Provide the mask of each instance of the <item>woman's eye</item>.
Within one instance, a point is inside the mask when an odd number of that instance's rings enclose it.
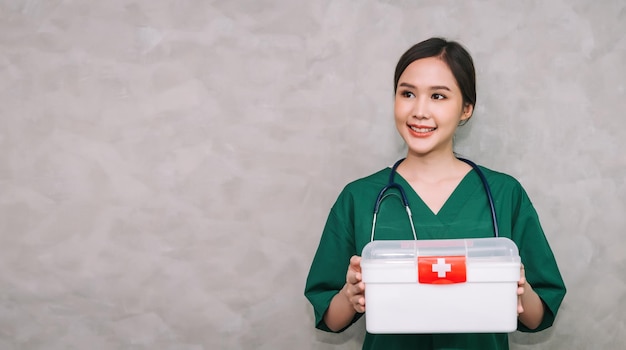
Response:
[[[403,91],[401,94],[402,96],[407,98],[411,98],[415,96],[412,92],[408,91]]]
[[[441,94],[436,93],[432,95],[432,98],[436,100],[440,100],[445,99],[445,96]]]

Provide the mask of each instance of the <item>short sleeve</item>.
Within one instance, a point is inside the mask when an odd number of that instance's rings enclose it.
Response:
[[[326,331],[331,331],[324,322],[323,318],[333,297],[343,288],[350,259],[356,253],[354,237],[353,210],[352,199],[348,192],[344,189],[330,212],[321,237],[319,245],[310,268],[305,287],[305,295],[312,305],[314,310],[316,328]],[[357,313],[353,321],[357,320],[362,314]]]
[[[518,330],[525,332],[538,332],[551,326],[555,319],[557,312],[566,293],[566,289],[555,258],[540,224],[538,216],[523,188],[520,192],[519,210],[513,223],[512,238],[519,248],[521,260],[524,265],[527,280],[545,305],[545,313],[542,321],[536,329],[530,329],[519,322]]]

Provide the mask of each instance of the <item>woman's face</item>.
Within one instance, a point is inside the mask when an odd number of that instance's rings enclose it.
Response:
[[[400,76],[395,97],[395,104],[394,111],[397,129],[407,144],[410,154],[421,156],[448,152],[452,154],[453,137],[458,124],[463,120],[470,119],[473,109],[473,105],[464,105],[462,94],[454,76],[446,63],[437,57],[430,57],[417,60],[411,63]]]

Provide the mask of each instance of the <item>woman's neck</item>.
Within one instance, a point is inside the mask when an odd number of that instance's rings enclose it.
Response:
[[[440,154],[436,155],[433,154],[421,156],[414,155],[409,153],[406,158],[399,166],[397,170],[399,174],[409,182],[415,181],[424,182],[437,182],[444,181],[448,179],[462,177],[471,169],[469,165],[457,159],[455,155],[451,152],[444,155]]]

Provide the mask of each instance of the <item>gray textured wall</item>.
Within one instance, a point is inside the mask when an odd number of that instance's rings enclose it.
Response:
[[[359,349],[364,325],[358,324],[340,336],[314,331],[312,311],[302,294],[306,274],[331,204],[345,183],[389,164],[404,153],[392,119],[392,74],[397,58],[412,44],[435,34],[462,41],[475,56],[480,94],[474,119],[457,135],[458,151],[480,163],[516,176],[531,194],[570,289],[554,329],[534,335],[513,334],[513,349],[619,349],[626,343],[626,157],[623,152],[626,135],[626,7],[624,1],[405,1],[371,0],[125,1],[0,0],[0,349]]]

